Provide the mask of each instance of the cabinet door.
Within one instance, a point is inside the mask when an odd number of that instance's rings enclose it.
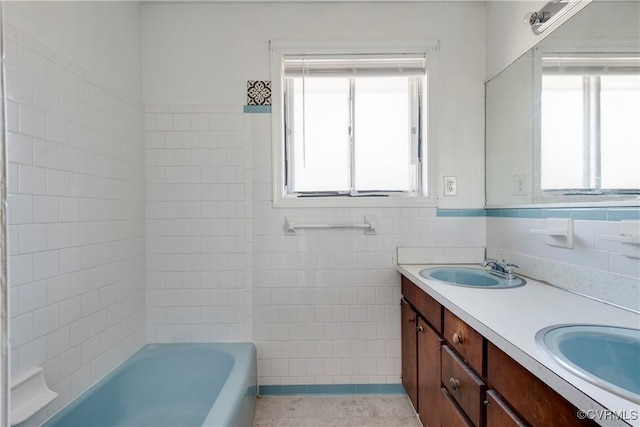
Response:
[[[431,324],[434,329],[440,333],[442,332],[442,306],[433,298],[404,276],[402,276],[402,293],[405,299],[411,303],[420,314],[422,316]]]
[[[588,426],[594,426],[598,425],[595,421],[587,419],[582,420],[577,417],[578,409],[493,344],[489,342],[487,358],[487,380],[494,389],[498,391],[505,401],[524,418],[526,422],[534,426],[557,427]]]
[[[523,421],[509,408],[507,404],[503,402],[499,395],[494,390],[489,390],[486,395],[487,399],[486,400],[487,427],[525,427],[528,425]]]
[[[402,383],[416,411],[419,410],[418,402],[417,371],[417,334],[416,329],[417,315],[406,301],[401,300],[401,337]]]
[[[443,340],[433,328],[422,318],[418,318],[418,333],[417,337],[418,343],[418,395],[419,417],[424,427],[435,427],[440,426],[440,415],[439,402],[440,386],[441,356],[440,350]]]
[[[468,419],[461,409],[458,406],[454,400],[449,394],[445,388],[442,388],[439,397],[439,401],[441,416],[440,427],[473,427],[473,424]]]

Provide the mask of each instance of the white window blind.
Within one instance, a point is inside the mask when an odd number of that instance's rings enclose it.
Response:
[[[392,75],[399,76],[424,76],[426,72],[426,54],[420,54],[367,54],[362,55],[286,55],[283,59],[283,72],[284,76],[353,76],[388,76]]]

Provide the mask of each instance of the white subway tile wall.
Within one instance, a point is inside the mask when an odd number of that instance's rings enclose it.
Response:
[[[400,286],[394,258],[397,246],[460,247],[485,246],[485,218],[436,218],[434,209],[273,209],[271,199],[271,116],[267,114],[243,115],[239,106],[193,105],[147,105],[145,119],[146,141],[147,265],[147,340],[155,342],[256,340],[258,348],[260,384],[398,383],[400,379],[399,310]],[[371,214],[377,217],[377,235],[368,235],[356,230],[331,230],[302,231],[296,236],[284,235],[284,216],[352,220]]]
[[[505,258],[521,265],[520,272],[535,278],[547,281],[556,285],[640,311],[640,262],[635,258],[631,258],[621,254],[621,243],[602,239],[603,235],[620,235],[620,221],[573,220],[574,228],[573,248],[563,248],[550,246],[545,243],[545,236],[531,233],[531,229],[540,229],[545,227],[544,219],[487,217],[487,254],[493,257]]]
[[[146,167],[147,265],[146,269],[147,325],[148,342],[211,342],[252,340],[251,267],[251,188],[250,184],[251,144],[247,133],[249,118],[242,114],[241,106],[187,105],[147,105],[145,117]]]
[[[395,269],[395,254],[398,246],[428,247],[485,247],[485,218],[437,218],[435,209],[419,208],[372,208],[276,209],[272,208],[271,129],[271,116],[266,114],[250,115],[253,162],[253,272],[254,338],[258,347],[260,385],[298,384],[400,383],[400,278]],[[299,230],[294,237],[285,235],[285,216],[295,216],[302,222],[320,219],[358,221],[366,215],[376,216],[376,234],[367,235],[361,230]]]
[[[8,226],[11,368],[14,377],[37,366],[44,366],[47,382],[60,396],[29,422],[38,424],[144,344],[144,258],[145,254],[144,217],[144,142],[142,133],[143,117],[141,102],[105,84],[78,65],[9,24],[4,24],[6,53],[8,156],[9,165]]]

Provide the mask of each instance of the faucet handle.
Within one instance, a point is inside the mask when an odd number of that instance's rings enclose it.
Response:
[[[505,266],[505,272],[508,280],[514,279],[516,277],[514,273],[514,269],[519,268],[519,264],[510,263],[506,263]]]

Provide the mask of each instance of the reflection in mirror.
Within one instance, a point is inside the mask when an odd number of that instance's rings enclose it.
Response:
[[[636,52],[618,53],[610,52],[542,52],[541,68],[540,141],[540,188],[541,192],[556,191],[562,194],[613,194],[627,192],[637,192],[640,187],[640,123],[637,119],[640,115],[640,55]]]
[[[591,204],[607,201],[632,202],[640,200],[640,79],[640,2],[593,2],[486,84],[486,190],[488,207],[557,203],[563,204],[577,202]]]

